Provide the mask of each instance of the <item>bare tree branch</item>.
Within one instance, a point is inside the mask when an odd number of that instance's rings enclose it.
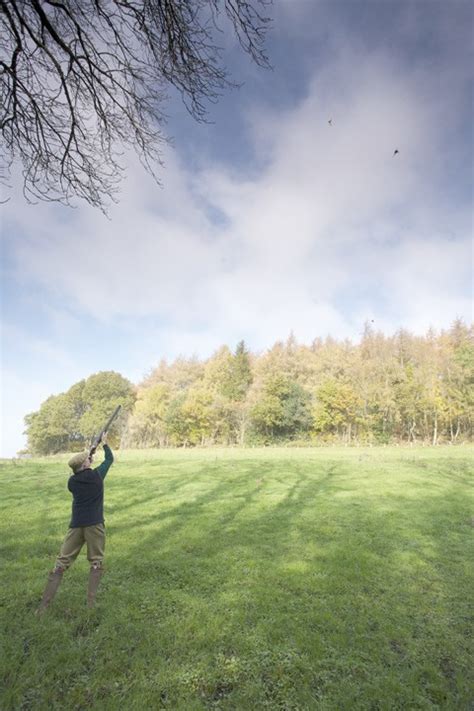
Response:
[[[76,197],[104,210],[109,201],[115,199],[123,171],[121,156],[127,147],[135,150],[146,168],[157,181],[157,169],[162,166],[161,150],[167,139],[164,130],[166,119],[163,110],[169,87],[173,87],[180,93],[189,112],[198,122],[206,119],[208,104],[216,101],[225,89],[234,86],[221,62],[221,47],[215,42],[224,18],[228,18],[244,51],[260,66],[270,66],[264,51],[264,41],[270,20],[262,13],[272,0],[0,0],[0,129],[1,133],[0,182],[6,186],[14,162],[22,166],[25,198],[29,201],[54,200],[69,204]]]

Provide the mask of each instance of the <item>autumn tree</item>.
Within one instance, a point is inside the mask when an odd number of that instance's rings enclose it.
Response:
[[[350,442],[355,428],[361,416],[361,400],[360,396],[351,384],[336,380],[329,377],[317,390],[313,411],[315,433],[319,434],[339,437],[346,442]]]
[[[232,354],[228,346],[222,346],[207,360],[204,366],[203,377],[203,383],[204,387],[214,394],[218,394],[227,398],[232,385]]]
[[[382,333],[375,330],[371,324],[366,324],[358,349],[353,350],[354,358],[348,370],[349,379],[356,391],[360,399],[360,409],[357,424],[357,436],[359,440],[378,443],[389,443],[394,433],[395,421],[397,417],[397,408],[393,384],[398,376],[399,366],[396,358],[393,339],[385,337]]]
[[[443,384],[445,389],[445,394],[450,441],[455,442],[463,430],[471,439],[474,432],[474,328],[467,328],[461,321],[456,321],[451,329],[445,336],[445,343],[451,355],[444,364]]]
[[[239,341],[233,354],[227,346],[220,348],[206,364],[204,375],[204,385],[213,392],[214,429],[211,437],[213,441],[225,444],[238,443],[243,444],[249,420],[249,409],[246,399],[248,391],[253,379],[250,355],[243,341]]]
[[[158,383],[148,388],[139,391],[133,414],[128,423],[125,440],[128,445],[143,447],[164,447],[168,442],[168,435],[166,423],[166,419],[170,398],[170,387],[163,383]]]
[[[159,362],[158,366],[151,371],[143,381],[140,386],[142,388],[147,388],[159,383],[167,385],[172,392],[182,392],[186,390],[203,377],[204,371],[204,364],[195,357],[187,358],[180,356],[170,363],[163,359]]]
[[[115,438],[120,430],[122,446],[146,447],[227,445],[255,443],[269,444],[300,439],[320,443],[333,440],[347,443],[455,443],[473,440],[474,430],[474,330],[457,321],[450,330],[437,333],[431,330],[424,337],[401,331],[388,337],[367,325],[359,344],[329,338],[316,340],[309,347],[298,344],[293,336],[277,343],[260,356],[250,353],[241,341],[233,352],[225,344],[206,360],[180,357],[170,364],[163,360],[138,386],[135,405],[135,389],[116,372],[99,373],[75,384],[65,393],[47,399],[38,412],[27,416],[29,451],[45,454],[83,447],[118,403],[128,414],[127,424],[119,422]]]
[[[186,392],[181,392],[170,399],[165,417],[166,429],[170,444],[175,446],[186,445],[189,440],[189,429],[186,414],[184,407],[186,400]]]
[[[13,163],[17,163],[23,170],[24,194],[28,200],[58,200],[68,204],[75,197],[102,208],[116,193],[123,169],[123,149],[134,149],[146,169],[156,178],[163,143],[166,139],[164,109],[169,89],[178,91],[191,115],[198,120],[205,120],[208,103],[215,101],[226,88],[234,85],[222,63],[218,35],[227,26],[233,27],[242,48],[258,65],[269,66],[263,47],[269,19],[264,13],[269,0],[61,0],[0,0],[0,127],[2,142],[2,164],[0,174],[5,180]]]
[[[166,416],[167,431],[172,445],[191,445],[204,444],[210,440],[213,429],[213,412],[212,405],[213,399],[211,393],[200,387],[195,387],[190,389],[188,393],[183,393],[171,400]]]

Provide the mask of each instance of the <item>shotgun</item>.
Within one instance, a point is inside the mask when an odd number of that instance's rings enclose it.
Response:
[[[109,428],[118,415],[121,409],[121,405],[118,405],[114,412],[107,422],[103,429],[102,429],[100,433],[93,441],[91,447],[89,451],[89,456],[92,456],[95,452],[105,432],[107,432]]]

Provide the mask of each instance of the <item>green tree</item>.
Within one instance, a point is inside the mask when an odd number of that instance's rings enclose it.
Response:
[[[311,398],[309,393],[297,383],[282,375],[275,375],[269,377],[264,386],[257,401],[251,409],[252,425],[257,434],[263,435],[267,442],[286,437],[290,439],[308,432],[312,424],[311,411]]]
[[[128,414],[132,411],[136,397],[135,390],[133,386],[128,380],[118,373],[113,371],[102,371],[86,379],[82,393],[84,411],[79,423],[80,431],[87,440],[98,434],[114,410],[119,405],[123,406],[121,414],[113,424],[109,437],[109,441],[114,446],[118,446],[120,439],[120,432]]]
[[[181,392],[170,400],[165,417],[166,430],[170,444],[176,446],[186,445],[189,441],[188,422],[184,408],[184,404],[187,396],[185,392]]]
[[[25,417],[26,431],[28,442],[28,449],[32,454],[47,455],[69,450],[72,440],[82,444],[82,440],[77,438],[75,424],[76,420],[71,402],[65,393],[55,396],[51,396],[42,403],[38,412],[32,413]]]
[[[237,344],[235,352],[230,364],[230,376],[229,381],[224,393],[230,400],[240,402],[244,401],[253,379],[250,356],[243,339]]]
[[[88,445],[93,435],[97,435],[118,404],[122,405],[123,411],[120,417],[115,422],[110,433],[110,441],[113,446],[118,446],[120,439],[120,432],[124,422],[133,408],[135,400],[135,393],[132,384],[118,373],[110,371],[96,374],[75,384],[65,393],[49,397],[40,407],[38,412],[26,416],[25,421],[29,452],[40,454],[52,454],[62,451],[68,451],[81,449]]]

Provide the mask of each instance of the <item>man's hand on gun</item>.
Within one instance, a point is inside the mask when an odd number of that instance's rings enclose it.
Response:
[[[107,444],[107,432],[103,432],[96,438],[90,450],[90,454],[91,456],[95,454],[97,449],[101,443],[102,445]]]

